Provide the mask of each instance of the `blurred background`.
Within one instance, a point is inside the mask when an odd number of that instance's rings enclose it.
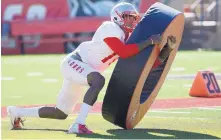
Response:
[[[1,46],[1,51],[2,55],[23,54],[57,54],[68,53],[72,51],[83,41],[90,40],[93,34],[102,22],[110,19],[109,14],[112,7],[117,3],[122,1],[132,2],[140,13],[144,13],[151,5],[158,0],[2,0],[1,2],[2,6],[1,13],[2,14],[1,21],[1,37],[2,41]],[[221,13],[221,0],[159,0],[161,2],[183,12],[184,12],[186,19],[183,37],[179,50],[221,50],[221,29],[220,25]]]

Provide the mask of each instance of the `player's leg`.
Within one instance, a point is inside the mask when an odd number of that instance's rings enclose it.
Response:
[[[169,56],[171,52],[175,47],[176,39],[174,36],[168,36],[167,41],[167,42],[164,46],[162,50],[161,49],[160,53],[153,66],[153,68],[156,68],[157,67],[165,61]]]
[[[84,91],[82,86],[72,82],[71,80],[65,80],[64,82],[65,84],[63,85],[67,87],[63,87],[60,93],[57,98],[57,102],[56,107],[64,112],[64,114],[70,114],[72,113],[75,106],[81,98],[83,95]]]
[[[88,83],[90,86],[85,95],[84,96],[83,102],[81,106],[80,111],[75,121],[70,127],[68,131],[68,133],[88,134],[93,134],[93,132],[86,127],[85,122],[89,112],[90,111],[92,106],[93,106],[97,99],[98,95],[103,87],[105,83],[105,79],[104,78],[100,73],[96,72],[92,72],[88,74],[87,79]]]
[[[19,129],[23,128],[21,127],[21,123],[23,126],[23,122],[22,117],[34,117],[39,118],[38,109],[39,111],[40,107],[24,108],[22,108],[15,106],[8,106],[7,109],[8,116],[10,117],[11,121],[12,129]],[[21,114],[21,112],[24,112],[24,114]]]
[[[82,95],[83,91],[82,87],[77,85],[71,81],[64,79],[63,85],[61,90],[57,98],[57,102],[56,107],[43,107],[39,109],[39,117],[42,118],[59,119],[66,119],[68,115],[72,113],[74,106],[75,106],[79,99]]]
[[[21,129],[21,123],[23,126],[23,122],[22,118],[25,117],[30,117],[43,118],[60,119],[66,119],[68,115],[66,114],[62,111],[56,107],[37,107],[25,108],[14,106],[9,106],[8,108],[7,106],[7,111],[9,116],[10,116],[12,127],[12,129]]]
[[[103,87],[105,83],[105,79],[100,73],[96,72],[92,72],[87,75],[87,79],[88,83],[90,86],[85,95],[84,94],[83,104],[82,104],[80,112],[76,120],[76,123],[85,124],[85,121],[89,111],[92,106],[93,106],[97,99],[98,95]]]
[[[160,58],[158,59],[162,62],[166,60],[167,57],[168,59],[168,55],[169,56],[171,51],[175,48],[176,38],[173,36],[168,36],[167,41],[167,42],[161,51],[158,58]]]
[[[72,66],[74,72],[76,69],[75,65],[84,69],[84,70],[79,73],[79,75],[83,76],[80,79],[80,77],[76,79],[76,75],[73,74],[72,80],[77,83],[81,83],[82,85],[89,86],[89,88],[84,96],[82,105],[81,106],[80,112],[75,121],[70,127],[68,133],[88,134],[92,134],[93,132],[88,129],[85,125],[85,122],[89,112],[92,106],[93,106],[97,99],[98,95],[100,91],[103,87],[105,82],[105,78],[98,72],[90,66],[87,64],[83,63],[79,61],[72,60],[70,61],[67,62]]]
[[[60,119],[66,119],[68,115],[72,110],[72,109],[76,103],[79,96],[82,96],[82,92],[81,87],[77,86],[74,87],[75,84],[71,81],[67,80],[69,79],[67,78],[72,79],[73,72],[71,71],[70,73],[70,69],[64,60],[61,65],[61,71],[64,77],[64,80],[62,88],[59,94],[58,99],[57,106],[55,107],[38,107],[24,108],[13,106],[11,106],[7,107],[7,111],[9,116],[10,116],[12,127],[13,125],[13,129],[20,129],[21,127],[22,119],[20,118],[25,117],[32,117],[41,118]]]
[[[68,114],[72,113],[74,107],[83,93],[83,89],[82,85],[78,84],[77,82],[72,80],[72,77],[76,77],[74,78],[79,80],[77,81],[82,81],[81,78],[82,76],[77,73],[77,72],[72,70],[70,66],[69,64],[68,66],[68,62],[66,59],[62,62],[61,67],[61,72],[64,78],[63,84],[57,99],[57,102],[56,107],[41,107],[39,110],[39,117],[41,118],[60,119],[66,119],[68,115]]]
[[[64,79],[63,85],[61,90],[58,96],[57,103],[56,107],[46,107],[48,106],[37,107],[25,108],[13,106],[9,106],[7,109],[8,113],[10,116],[13,129],[20,129],[21,127],[20,123],[22,122],[22,117],[32,117],[41,118],[58,119],[63,120],[61,119],[66,119],[69,113],[70,114],[71,113],[73,108],[77,102],[79,98],[82,94],[83,93],[81,87],[77,86],[70,81]]]

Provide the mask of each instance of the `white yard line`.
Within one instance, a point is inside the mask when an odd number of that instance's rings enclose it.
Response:
[[[15,80],[15,77],[1,77],[1,81],[2,80],[8,81]]]
[[[42,76],[44,74],[41,72],[29,72],[28,71],[27,76]]]
[[[54,83],[58,82],[58,79],[53,78],[50,78],[46,79],[42,79],[42,82],[47,83]]]
[[[8,98],[10,98],[19,99],[23,97],[21,96],[8,96]]]

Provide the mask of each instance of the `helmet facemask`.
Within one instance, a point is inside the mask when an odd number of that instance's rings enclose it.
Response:
[[[124,24],[122,25],[123,27],[126,31],[127,32],[132,32],[135,28],[139,20],[139,16],[135,13],[130,12],[128,13],[129,12],[124,12],[122,15],[123,21],[124,19]]]

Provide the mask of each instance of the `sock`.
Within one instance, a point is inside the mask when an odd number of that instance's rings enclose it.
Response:
[[[80,124],[85,125],[85,121],[88,114],[92,106],[89,105],[85,103],[84,102],[81,106],[80,112],[75,122],[76,123]]]
[[[39,117],[39,113],[38,112],[41,107],[33,107],[31,108],[20,108],[18,109],[18,113],[19,117]]]

